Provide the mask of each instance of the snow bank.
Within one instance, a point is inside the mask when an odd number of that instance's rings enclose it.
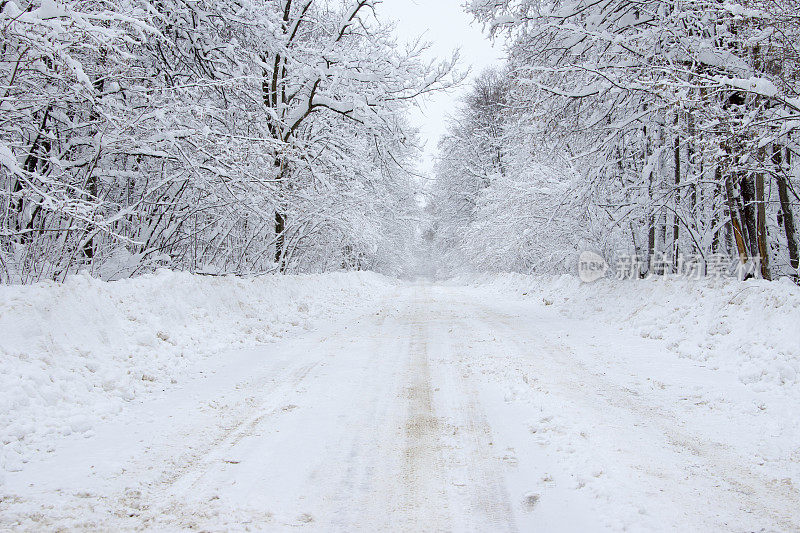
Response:
[[[77,433],[90,435],[95,421],[119,412],[126,401],[176,384],[202,358],[268,342],[293,330],[306,328],[312,322],[388,293],[393,285],[387,278],[369,273],[258,277],[253,279],[201,277],[179,272],[161,271],[150,276],[107,283],[85,276],[72,276],[64,284],[42,283],[30,286],[0,286],[0,444],[0,484],[3,469],[16,470],[35,450],[47,450],[56,436]]]
[[[800,288],[787,279],[771,282],[760,280],[711,279],[693,280],[682,277],[660,277],[644,280],[625,280],[603,279],[593,283],[583,283],[575,276],[526,276],[515,273],[456,279],[455,283],[480,286],[508,294],[514,293],[523,298],[537,298],[545,305],[551,305],[565,316],[576,317],[592,316],[616,328],[632,328],[642,337],[664,340],[669,350],[678,356],[700,361],[713,370],[722,367],[735,371],[741,381],[756,391],[800,386]]]

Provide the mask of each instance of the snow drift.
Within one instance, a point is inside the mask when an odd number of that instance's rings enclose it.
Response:
[[[644,280],[629,280],[603,279],[593,283],[583,283],[575,276],[528,276],[516,274],[501,274],[457,279],[458,284],[476,285],[525,298],[538,298],[545,305],[552,305],[565,316],[574,317],[590,316],[615,328],[633,328],[641,337],[665,340],[669,349],[678,356],[700,361],[712,369],[724,368],[737,372],[740,381],[757,391],[800,386],[800,288],[787,279],[772,282],[761,280],[740,281],[729,278],[694,280],[677,276],[656,277]]]
[[[72,276],[64,284],[42,283],[30,286],[0,286],[0,441],[4,453],[0,454],[0,470],[15,470],[35,451],[49,450],[55,437],[75,433],[90,435],[95,422],[119,412],[126,401],[175,385],[204,358],[271,341],[295,330],[307,328],[314,319],[330,317],[343,309],[351,311],[363,301],[373,301],[391,290],[392,282],[378,274],[360,273],[295,276],[269,276],[246,279],[231,277],[202,277],[180,272],[161,271],[155,274],[117,282],[103,282],[88,276]]]

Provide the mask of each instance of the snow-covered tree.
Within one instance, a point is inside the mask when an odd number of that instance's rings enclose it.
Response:
[[[394,41],[389,27],[376,18],[377,0],[328,1],[316,0],[221,1],[127,0],[113,4],[100,1],[8,0],[0,3],[0,26],[3,32],[0,66],[2,119],[0,123],[0,271],[5,280],[61,279],[68,273],[87,268],[106,277],[122,276],[160,265],[212,273],[238,273],[359,267],[363,257],[384,265],[389,259],[375,256],[382,250],[396,250],[376,228],[390,227],[393,213],[376,206],[394,205],[414,195],[404,165],[416,148],[415,134],[402,117],[413,99],[454,84],[454,59],[433,64],[422,61],[423,46],[402,49]]]
[[[524,124],[537,133],[512,149],[513,138],[504,143],[505,148],[521,155],[530,140],[566,159],[582,178],[573,195],[583,200],[570,216],[571,220],[589,220],[595,248],[637,253],[647,265],[664,253],[672,264],[659,266],[659,273],[676,269],[680,254],[729,254],[764,277],[785,274],[797,275],[797,229],[793,218],[797,203],[796,150],[798,60],[795,46],[798,27],[796,2],[723,3],[704,0],[682,2],[609,0],[600,2],[518,0],[507,2],[473,0],[467,7],[486,26],[490,35],[503,37],[509,45],[506,109],[512,110],[512,123]],[[540,161],[533,157],[528,167],[536,169]]]

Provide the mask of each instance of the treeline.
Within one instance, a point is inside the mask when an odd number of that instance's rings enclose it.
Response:
[[[444,140],[431,202],[435,225],[429,236],[454,264],[468,262],[480,268],[538,271],[573,269],[578,251],[588,248],[600,251],[612,262],[625,255],[639,259],[641,275],[677,272],[686,258],[696,258],[701,265],[719,264],[721,256],[751,275],[766,278],[798,275],[798,132],[800,113],[800,3],[793,1],[631,1],[624,0],[475,2],[468,7],[493,37],[506,41],[509,61],[504,69],[481,76],[452,122],[449,134]]]
[[[406,105],[415,97],[451,86],[453,61],[432,65],[421,61],[422,46],[405,50],[395,45],[390,29],[375,17],[376,0],[327,1],[323,0],[119,0],[0,0],[0,282],[29,282],[44,279],[58,280],[83,269],[106,278],[127,276],[162,266],[214,274],[368,268],[391,270],[409,256],[416,213],[406,164],[417,155],[415,133],[404,121]]]

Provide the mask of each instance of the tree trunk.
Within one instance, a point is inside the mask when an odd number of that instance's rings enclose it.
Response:
[[[680,161],[680,138],[676,136],[674,142],[674,183],[675,187],[674,192],[673,233],[672,237],[673,241],[672,245],[673,263],[673,273],[678,273],[679,264],[678,263],[678,257],[680,252],[678,243],[679,235],[679,225],[678,210],[680,203],[681,166]]]
[[[742,265],[746,264],[748,260],[748,255],[746,241],[742,230],[742,226],[740,214],[734,194],[733,183],[732,177],[728,176],[725,180],[726,197],[730,216],[732,231],[740,261]],[[716,171],[718,180],[721,179],[721,169],[718,167]]]
[[[770,280],[769,263],[769,248],[767,240],[768,238],[766,226],[766,213],[764,192],[764,172],[758,172],[755,177],[756,225],[756,229],[757,247],[760,258],[760,263],[761,275],[763,279]],[[760,158],[763,162],[763,150],[760,150],[762,157]]]
[[[265,69],[263,74],[262,89],[265,106],[276,112],[279,108],[279,102],[286,106],[286,89],[285,85],[286,73],[286,58],[276,53],[271,73]],[[286,227],[286,215],[279,206],[275,212],[275,261],[278,265],[279,272],[285,273],[286,267],[285,233]],[[287,163],[282,157],[278,157],[274,164],[277,170],[277,176],[276,180],[279,188],[286,187],[283,183],[287,170]],[[285,0],[283,8],[283,35],[288,35],[291,18],[292,0]],[[271,135],[277,140],[286,142],[291,136],[291,132],[284,133],[282,123],[270,124]]]
[[[99,191],[98,180],[94,172],[94,165],[91,165],[88,170],[89,174],[87,177],[87,190],[90,200],[97,200]],[[99,131],[99,124],[100,116],[93,104],[90,114],[91,132],[93,138],[97,136]],[[82,250],[84,257],[91,262],[94,257],[94,252],[95,244],[93,238],[88,238]],[[101,94],[104,88],[104,78],[94,79],[93,86],[98,96]],[[91,233],[94,229],[91,224],[87,224],[86,230],[87,234]],[[100,146],[98,146],[95,156],[95,163],[100,156]]]
[[[275,217],[276,247],[276,254],[275,261],[279,266],[279,270],[281,273],[285,272],[284,252],[285,250],[285,224],[286,220],[285,215],[276,210]]]
[[[275,261],[278,265],[279,272],[284,273],[286,268],[285,259],[285,242],[286,216],[278,206],[275,212],[275,233],[276,237],[275,244]],[[275,166],[278,167],[277,178],[278,186],[282,188],[286,170],[286,166],[283,160],[279,159],[275,161]]]
[[[758,253],[757,222],[756,186],[753,176],[743,176],[740,182],[740,196],[742,207],[741,211],[742,215],[742,229],[751,257],[755,257]]]
[[[41,209],[41,205],[36,205],[31,211],[30,216],[26,221],[25,212],[25,201],[23,194],[23,182],[15,179],[12,191],[11,205],[15,213],[14,229],[22,233],[19,238],[20,244],[26,244],[32,240],[31,231],[34,227],[37,216]],[[45,110],[37,136],[31,144],[28,154],[23,164],[23,168],[30,173],[45,172],[49,164],[46,156],[50,149],[49,141],[45,137],[45,131],[51,110],[51,105]]]
[[[721,237],[725,237],[723,233],[728,226],[727,222],[715,232],[714,229],[718,227],[720,222],[720,210],[723,216],[725,215],[725,208],[717,209],[717,199],[722,197],[721,187],[719,183],[719,178],[717,175],[717,180],[714,186],[714,192],[711,198],[711,227],[713,231],[711,253],[719,253],[721,245]]]
[[[797,231],[793,213],[788,194],[788,185],[786,176],[781,168],[778,168],[776,174],[780,205],[780,214],[779,218],[782,219],[784,229],[787,242],[790,264],[795,271],[795,278],[798,274],[797,271],[800,266],[800,259],[798,255]],[[776,145],[773,150],[773,162],[777,166],[782,167],[781,148]],[[786,162],[788,166],[790,162],[790,152],[786,152]]]

